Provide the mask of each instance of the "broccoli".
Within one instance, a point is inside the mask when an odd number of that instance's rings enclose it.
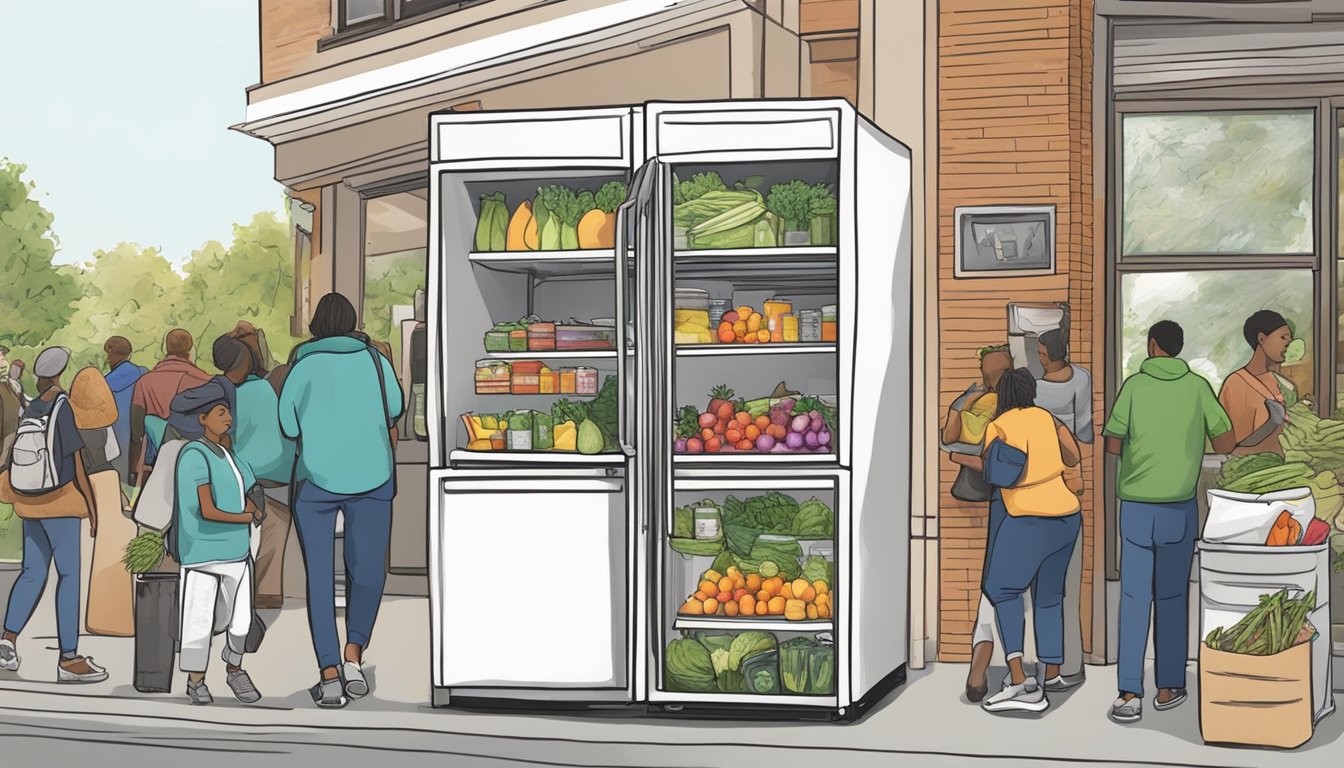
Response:
[[[712,191],[723,191],[727,189],[719,174],[713,171],[694,174],[690,181],[676,183],[674,190],[674,205],[694,200]]]
[[[799,180],[794,180],[784,184],[773,184],[767,197],[766,206],[769,211],[784,221],[788,230],[795,231],[807,229],[810,222],[814,191],[812,187]]]
[[[613,181],[603,185],[596,194],[595,199],[596,207],[606,213],[612,213],[627,199],[628,193],[627,187],[623,182]]]

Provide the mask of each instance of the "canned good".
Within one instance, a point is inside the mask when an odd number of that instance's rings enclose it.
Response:
[[[821,332],[822,312],[818,309],[800,310],[797,314],[799,341],[805,343],[821,342]]]
[[[800,341],[799,326],[799,319],[797,315],[793,313],[782,315],[782,331],[783,341],[787,343],[796,343]]]
[[[576,394],[583,395],[594,395],[598,394],[598,371],[594,368],[581,366],[576,369]]]
[[[540,394],[553,394],[558,392],[558,373],[555,371],[543,365],[539,375]]]
[[[823,305],[822,312],[822,341],[836,341],[838,334],[837,311],[837,305]]]
[[[576,394],[577,390],[577,370],[573,367],[565,367],[560,369],[558,392],[562,394]]]

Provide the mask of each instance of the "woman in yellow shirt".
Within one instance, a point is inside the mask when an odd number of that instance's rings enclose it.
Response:
[[[991,504],[989,544],[984,572],[984,591],[993,605],[1010,670],[1010,684],[981,704],[988,711],[1044,711],[1049,705],[1044,688],[1057,684],[1063,659],[1063,601],[1068,563],[1081,525],[1079,497],[1064,482],[1065,469],[1079,464],[1080,452],[1072,433],[1047,411],[1034,405],[1036,381],[1027,369],[1016,369],[1005,374],[997,386],[998,414],[985,431],[985,454],[966,463],[992,461],[1007,448],[1026,455],[1019,479],[1009,487],[996,488]],[[1022,664],[1025,629],[1023,594],[1033,590],[1035,634],[1039,659],[1045,666],[1044,683],[1026,677]]]

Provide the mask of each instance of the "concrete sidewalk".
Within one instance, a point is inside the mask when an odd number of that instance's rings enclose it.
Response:
[[[1143,723],[1124,728],[1106,720],[1106,711],[1115,695],[1115,667],[1088,667],[1088,683],[1070,694],[1052,697],[1052,708],[1038,718],[992,717],[961,698],[965,665],[942,665],[911,673],[909,682],[857,725],[666,720],[632,713],[627,717],[504,715],[429,709],[429,611],[425,599],[388,598],[366,661],[375,694],[340,711],[316,710],[307,692],[318,676],[301,603],[266,616],[270,625],[262,651],[246,663],[265,699],[251,707],[233,701],[223,679],[223,663],[213,663],[208,680],[218,702],[214,707],[192,707],[185,702],[180,674],[173,694],[144,695],[131,688],[133,640],[87,637],[80,648],[109,669],[110,680],[91,686],[60,686],[55,681],[54,614],[48,595],[19,644],[24,666],[18,674],[0,673],[0,720],[7,745],[25,744],[53,760],[51,736],[62,742],[136,747],[246,753],[249,764],[270,754],[321,759],[321,749],[372,750],[358,760],[413,764],[430,757],[455,764],[636,765],[731,765],[767,761],[771,765],[888,765],[895,756],[922,755],[917,765],[1012,765],[1085,761],[1108,765],[1212,766],[1217,768],[1325,765],[1339,761],[1344,714],[1324,719],[1311,743],[1292,753],[1205,747],[1199,736],[1194,669],[1190,675],[1192,702],[1170,713],[1147,712]]]

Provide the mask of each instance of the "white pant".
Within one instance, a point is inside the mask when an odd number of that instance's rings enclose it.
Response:
[[[1070,677],[1083,673],[1083,654],[1080,610],[1082,534],[1081,529],[1068,565],[1063,605],[1064,639],[1064,662],[1061,666],[1061,676]],[[997,629],[995,609],[987,597],[982,593],[973,631],[972,642],[974,646],[984,642],[1001,644]],[[1023,595],[1023,604],[1029,616],[1032,608],[1031,595],[1029,591]],[[1028,621],[1025,626],[1031,631],[1032,622]]]
[[[180,669],[185,672],[204,673],[207,669],[213,635],[220,632],[228,632],[223,657],[227,664],[241,666],[253,615],[250,559],[236,562],[182,567],[180,577]]]

